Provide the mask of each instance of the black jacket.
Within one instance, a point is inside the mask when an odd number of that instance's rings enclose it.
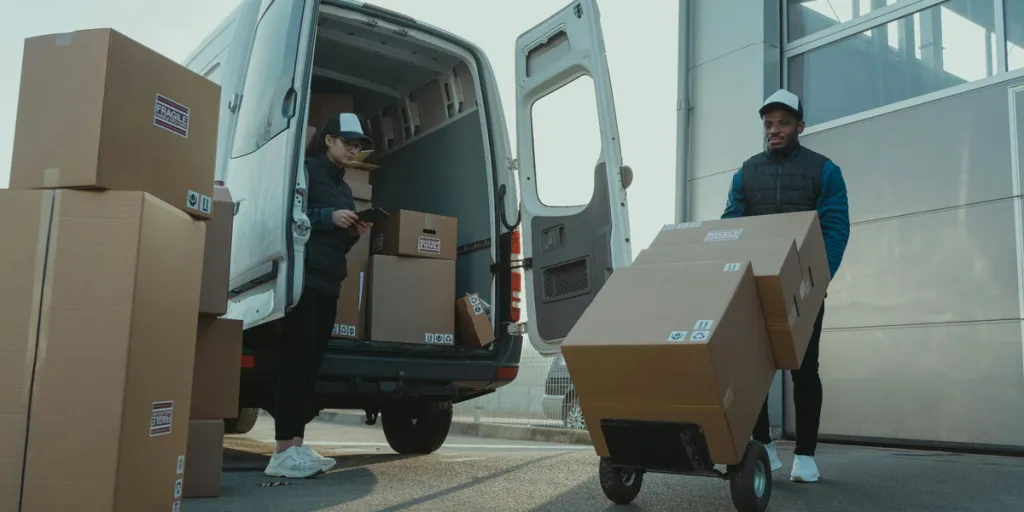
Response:
[[[334,225],[332,215],[335,210],[355,210],[355,204],[350,186],[344,181],[345,170],[335,165],[325,156],[307,158],[305,162],[308,187],[307,213],[312,229],[306,248],[305,273],[305,286],[325,295],[335,297],[339,296],[341,283],[347,276],[347,265],[346,254],[357,241],[359,237],[351,235],[348,229],[339,228]]]

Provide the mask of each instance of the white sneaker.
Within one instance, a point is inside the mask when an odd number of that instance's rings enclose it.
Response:
[[[818,482],[820,474],[816,465],[814,458],[810,456],[796,455],[792,469],[791,478],[791,482],[810,483]]]
[[[300,448],[308,453],[312,457],[314,461],[320,465],[322,471],[326,472],[334,468],[337,462],[334,458],[324,457],[308,445],[302,445]]]
[[[322,471],[322,464],[317,460],[307,451],[299,447],[292,446],[283,452],[274,454],[271,459],[265,471],[266,476],[299,479],[309,478],[318,474]]]
[[[778,455],[776,444],[773,442],[765,445],[768,455],[772,472],[780,470],[783,466],[783,465]]]

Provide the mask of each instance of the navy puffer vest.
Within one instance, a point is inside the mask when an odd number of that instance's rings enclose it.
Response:
[[[785,155],[775,155],[765,151],[744,162],[742,168],[742,184],[746,207],[744,216],[753,216],[816,210],[822,172],[828,158],[799,145],[795,150]]]

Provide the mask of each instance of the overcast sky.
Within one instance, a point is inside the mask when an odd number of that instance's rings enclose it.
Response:
[[[606,46],[611,70],[624,159],[635,171],[635,180],[629,192],[634,253],[647,246],[661,225],[674,219],[675,122],[677,7],[676,0],[647,0],[639,10],[635,0],[599,0]],[[7,186],[23,44],[25,37],[100,27],[112,27],[179,62],[238,4],[238,0],[176,0],[168,3],[143,0],[7,0],[0,21],[0,68],[8,71],[0,76],[0,186]],[[518,0],[514,2],[487,0],[379,0],[373,3],[403,13],[448,30],[477,44],[487,53],[495,69],[514,142],[514,44],[517,36],[569,2],[561,0]],[[557,176],[547,175],[538,161],[538,175],[542,197],[561,193],[567,203],[580,194],[580,186],[570,186],[590,177],[597,151],[587,151],[596,144],[582,126],[580,130],[553,130],[564,138],[549,144],[553,147],[582,149],[581,165],[557,166]],[[580,106],[580,97],[555,100],[553,96],[546,100],[564,114]],[[555,159],[568,162],[575,156],[563,153]]]

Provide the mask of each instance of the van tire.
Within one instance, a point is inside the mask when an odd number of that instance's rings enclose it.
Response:
[[[431,454],[442,446],[449,433],[453,416],[452,403],[445,401],[424,400],[385,408],[381,413],[382,428],[388,443],[393,450],[400,454]]]
[[[238,414],[237,418],[224,419],[225,427],[225,434],[245,434],[250,432],[254,427],[258,419],[260,410],[256,408],[240,408]]]

